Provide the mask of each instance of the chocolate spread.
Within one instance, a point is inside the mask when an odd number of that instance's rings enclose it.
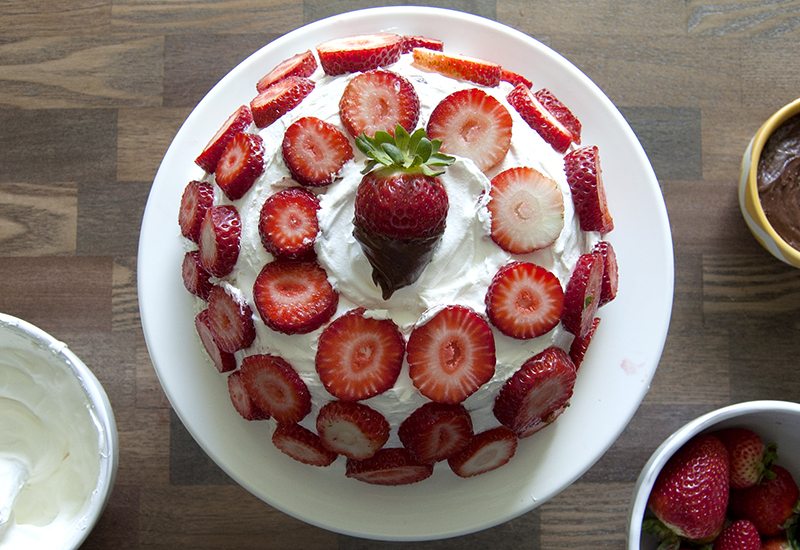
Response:
[[[779,235],[793,248],[800,250],[800,115],[795,115],[779,126],[768,139],[761,154],[758,165],[757,180],[760,201],[768,221]]]

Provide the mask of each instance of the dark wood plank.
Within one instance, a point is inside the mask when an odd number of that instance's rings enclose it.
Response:
[[[0,256],[42,256],[74,254],[76,249],[77,201],[77,186],[72,183],[46,183],[42,184],[0,183]]]
[[[147,108],[120,109],[118,113],[118,131],[116,143],[117,150],[116,169],[116,180],[126,182],[152,182],[168,148],[178,130],[191,111],[187,108],[158,108]]]
[[[57,6],[48,0],[4,0],[3,8],[0,12],[0,26],[5,36],[33,36],[62,35],[66,32],[72,34],[93,34],[106,31],[111,20],[111,0],[71,0]]]
[[[379,4],[385,6],[428,6],[444,8],[471,13],[492,19],[496,18],[496,4],[494,0],[441,0],[430,2],[415,0],[405,2],[398,0],[385,0]],[[334,15],[351,11],[375,7],[377,3],[366,0],[304,0],[304,21],[308,23]]]
[[[789,1],[765,2],[755,1],[697,0],[691,0],[686,4],[689,12],[688,29],[690,33],[700,35],[734,35],[742,37],[752,37],[797,36],[800,25],[800,7],[794,2]]]

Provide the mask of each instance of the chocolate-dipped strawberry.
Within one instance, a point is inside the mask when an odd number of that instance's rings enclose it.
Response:
[[[440,141],[428,139],[423,129],[418,129],[410,134],[399,124],[392,135],[383,131],[376,132],[373,138],[363,134],[356,139],[357,146],[369,159],[363,172],[364,176],[358,187],[355,201],[354,234],[373,268],[373,281],[381,288],[384,299],[389,299],[396,290],[415,282],[432,258],[435,248],[444,232],[449,199],[438,176],[454,161],[453,157],[439,153]]]

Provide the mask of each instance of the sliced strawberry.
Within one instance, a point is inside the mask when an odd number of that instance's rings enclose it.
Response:
[[[502,67],[500,77],[501,81],[510,83],[515,86],[521,84],[530,89],[533,85],[532,81],[522,75]]]
[[[255,339],[255,329],[252,317],[252,311],[247,303],[239,301],[226,292],[222,287],[216,286],[209,292],[208,305],[208,323],[217,344],[221,350],[231,353],[249,347]]]
[[[237,134],[244,131],[253,121],[253,117],[248,105],[242,105],[233,113],[228,118],[209,142],[199,156],[195,159],[195,163],[209,173],[213,173],[224,150],[231,139]]]
[[[350,311],[339,317],[326,327],[320,336],[317,349],[315,364],[321,381],[330,394],[342,400],[355,401],[368,398],[382,393],[393,386],[401,370],[405,349],[405,342],[396,324],[391,319],[377,319],[364,316],[363,307]]]
[[[283,61],[277,65],[257,82],[256,88],[259,93],[264,91],[270,86],[290,76],[302,77],[306,78],[311,76],[317,68],[317,62],[310,49],[304,52],[296,54]]]
[[[523,84],[519,84],[507,95],[507,100],[517,111],[524,121],[558,152],[562,153],[566,151],[573,139],[571,131],[567,128],[551,113],[543,106],[528,87]]]
[[[319,208],[319,200],[315,195],[304,189],[294,187],[279,191],[267,198],[261,209],[258,227],[261,241],[267,251],[276,257],[290,259],[301,259],[313,256],[314,250],[314,242],[319,231],[317,215]]]
[[[419,117],[420,103],[414,87],[408,79],[393,72],[384,70],[374,70],[357,75],[351,79],[345,88],[339,103],[339,112],[342,123],[346,129],[355,138],[363,133],[371,137],[378,131],[385,131],[393,134],[398,123],[410,133],[414,131]]]
[[[442,143],[441,152],[468,158],[474,161],[480,170],[485,171],[502,161],[510,147],[512,127],[512,119],[505,107],[493,97],[478,89],[472,88],[455,92],[447,96],[434,108],[428,123],[427,132],[430,139],[439,139]]]
[[[402,53],[409,53],[415,48],[424,48],[437,51],[443,51],[444,47],[444,43],[441,40],[424,36],[416,35],[409,35],[407,36],[403,36],[403,40]]]
[[[550,331],[557,325],[561,318],[564,302],[564,294],[559,280],[553,273],[538,265],[526,262],[513,262],[500,268],[488,287],[485,300],[488,316],[493,325],[504,334],[513,338],[522,339],[534,338]]]
[[[362,459],[371,457],[385,444],[388,439],[390,427],[383,415],[367,406],[356,402],[340,401],[327,402],[320,410],[316,420],[316,428],[323,445],[329,450],[343,455],[349,458]]]
[[[562,317],[562,323],[565,329],[575,335],[582,337],[588,333],[600,303],[603,275],[603,260],[601,254],[593,252],[581,255],[566,286],[564,297],[564,309]]]
[[[548,348],[526,361],[517,372],[508,379],[501,389],[496,398],[493,412],[498,421],[512,430],[521,438],[530,436],[554,421],[566,408],[572,395],[576,376],[575,368],[570,358],[564,350],[554,346]]]
[[[391,33],[377,33],[330,40],[318,45],[317,50],[322,68],[327,75],[337,75],[345,73],[362,72],[389,65],[396,62],[401,55],[404,41],[402,36]]]
[[[314,82],[301,76],[288,76],[261,91],[250,103],[253,119],[257,127],[262,128],[269,126],[279,118],[299,105],[311,92],[315,86]]]
[[[508,463],[516,451],[518,440],[513,431],[506,427],[501,426],[475,435],[470,439],[466,447],[459,453],[449,458],[448,463],[453,472],[460,477],[467,478],[482,474],[496,469]]]
[[[233,354],[222,350],[216,342],[209,320],[208,310],[204,309],[195,318],[195,326],[204,348],[218,371],[222,373],[231,371],[236,368],[236,361]]]
[[[490,200],[488,207],[491,217],[491,236],[493,241],[505,250],[513,254],[524,254],[550,246],[557,240],[564,226],[564,205],[562,193],[555,181],[530,167],[514,167],[497,174],[491,181]]]
[[[406,448],[387,448],[379,450],[372,458],[360,460],[347,459],[346,476],[364,482],[372,484],[393,486],[411,484],[421,481],[431,476],[433,472],[433,465],[418,462]]]
[[[248,356],[244,358],[240,369],[247,392],[257,407],[271,416],[279,423],[295,423],[303,419],[311,410],[311,401],[310,394],[306,385],[291,365],[282,358],[278,356],[266,354]]]
[[[182,278],[186,289],[191,293],[205,300],[208,300],[208,295],[214,285],[209,279],[211,275],[203,267],[200,259],[200,255],[199,251],[190,251],[185,254],[182,264]]]
[[[413,48],[413,64],[426,70],[437,72],[451,78],[470,81],[485,86],[493,87],[499,84],[502,70],[500,65],[480,59],[466,56],[445,53],[424,48]]]
[[[600,318],[594,318],[590,327],[584,336],[575,336],[570,347],[569,354],[577,370],[583,361],[584,357],[596,330],[600,322]]]
[[[265,420],[270,418],[269,414],[261,410],[254,402],[247,391],[241,371],[235,371],[229,375],[227,381],[230,399],[237,412],[245,419],[250,421],[261,420]]]
[[[338,295],[328,281],[326,272],[313,260],[299,261],[276,260],[265,265],[257,277],[253,289],[253,298],[260,315],[267,326],[273,330],[287,334],[302,334],[310,332],[318,328],[328,321],[335,312],[338,304]]]
[[[471,395],[493,376],[496,362],[494,337],[488,323],[472,309],[465,306],[451,305],[440,310],[422,325],[416,326],[410,335],[407,346],[407,358],[410,376],[414,385],[423,395],[436,402],[458,404]]]
[[[296,423],[289,424],[285,423],[277,425],[272,437],[272,443],[285,454],[298,461],[308,465],[324,467],[330,465],[336,458],[338,454],[325,448],[317,434]]]
[[[409,450],[416,459],[423,463],[432,463],[446,459],[463,450],[470,441],[473,435],[473,427],[470,415],[462,405],[457,405],[428,402],[417,409],[401,423],[398,432],[399,437],[405,448]]]
[[[198,242],[201,262],[203,267],[211,274],[216,277],[224,277],[232,271],[238,258],[240,248],[241,220],[237,209],[231,205],[217,205],[208,209],[201,226],[200,238]]]
[[[264,171],[264,148],[262,139],[258,134],[240,133],[231,139],[220,158],[215,171],[215,181],[229,199],[234,200],[241,198],[252,186],[255,181]]]
[[[207,182],[195,181],[191,181],[186,187],[182,195],[179,213],[179,225],[183,236],[195,242],[199,241],[200,229],[207,210],[211,207],[213,203],[214,193],[213,186]]]
[[[611,301],[616,297],[618,288],[618,267],[615,252],[610,242],[604,241],[600,241],[594,247],[592,251],[600,254],[603,259],[604,271],[599,305],[602,306]]]
[[[572,141],[579,145],[581,140],[581,132],[582,126],[578,118],[571,112],[569,108],[565,105],[548,89],[543,88],[535,92],[534,96],[544,108],[552,114],[563,126],[569,130],[572,135]]]
[[[604,234],[610,232],[614,227],[613,220],[608,208],[601,173],[599,151],[596,146],[587,146],[574,150],[564,157],[566,175],[582,231],[598,231]]]
[[[310,186],[324,186],[333,182],[346,162],[353,158],[352,146],[346,136],[334,126],[315,117],[302,117],[287,128],[282,144],[282,152],[283,158],[294,179],[300,184]]]

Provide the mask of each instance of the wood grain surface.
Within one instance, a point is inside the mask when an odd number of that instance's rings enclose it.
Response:
[[[663,356],[647,397],[625,432],[593,468],[556,498],[524,516],[481,533],[430,543],[380,543],[338,535],[303,523],[265,505],[230,480],[196,445],[169,406],[150,363],[139,320],[136,287],[136,252],[141,216],[155,172],[179,125],[211,86],[246,56],[283,33],[333,14],[371,6],[401,4],[346,0],[72,0],[58,4],[45,0],[4,0],[0,14],[0,310],[36,324],[67,343],[90,366],[107,389],[116,413],[120,439],[120,469],[108,508],[83,548],[135,548],[506,549],[623,548],[628,505],[639,469],[664,438],[693,417],[725,404],[754,399],[800,400],[800,272],[775,260],[752,239],[739,213],[736,194],[741,156],[752,134],[769,114],[800,95],[796,53],[800,35],[800,0],[581,0],[454,0],[429,3],[485,16],[520,29],[562,53],[601,87],[627,118],[648,153],[661,185],[673,233],[676,265],[673,316]]]

